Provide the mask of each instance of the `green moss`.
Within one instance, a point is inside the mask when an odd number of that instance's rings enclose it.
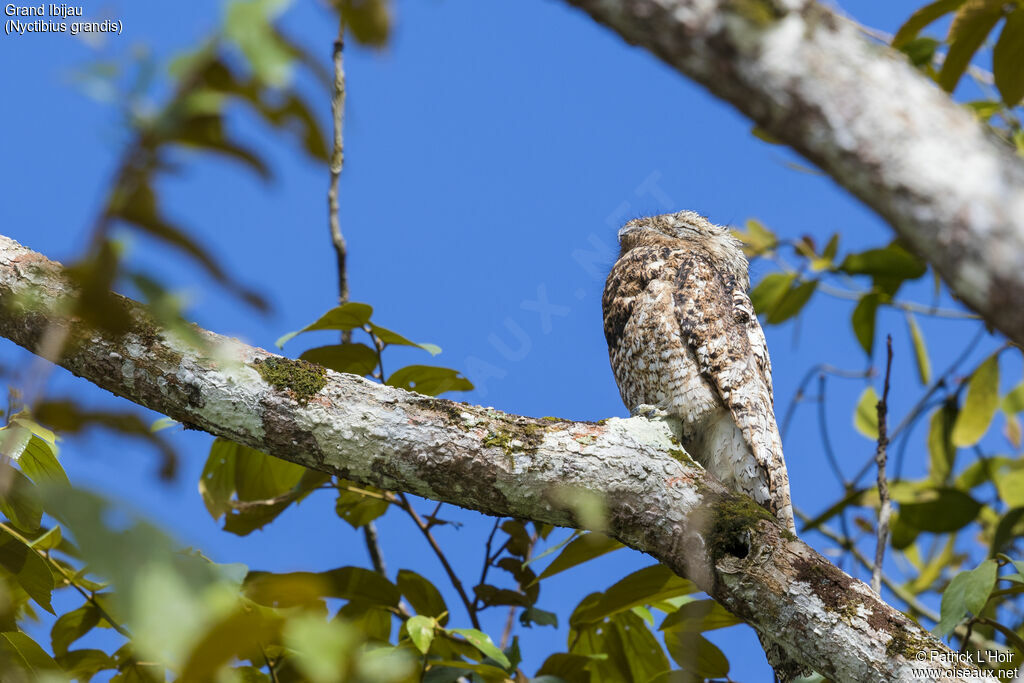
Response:
[[[677,448],[667,450],[668,454],[674,459],[685,466],[692,467],[696,467],[697,465],[685,450]]]
[[[502,431],[496,432],[489,432],[482,442],[485,447],[499,447],[503,449],[506,454],[511,454],[514,450],[514,438],[512,434]]]
[[[564,419],[552,416],[545,416],[539,419],[552,422],[563,422],[568,421]]]
[[[265,382],[271,385],[280,391],[288,390],[292,392],[297,400],[304,402],[322,390],[326,384],[326,372],[323,367],[301,360],[297,360],[275,357],[271,357],[264,359],[258,359],[254,362],[254,366]]]
[[[730,0],[725,7],[733,13],[742,17],[751,23],[761,28],[765,28],[784,16],[785,12],[770,0]]]
[[[768,520],[775,521],[774,517],[751,499],[743,496],[735,496],[717,501],[714,506],[713,526],[710,536],[710,549],[712,557],[717,558],[725,554],[741,557],[745,557],[749,549],[746,545],[746,539],[760,520]]]

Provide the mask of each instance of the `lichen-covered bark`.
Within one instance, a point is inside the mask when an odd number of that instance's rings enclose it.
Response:
[[[367,484],[418,495],[491,514],[577,527],[573,502],[589,492],[605,501],[607,531],[623,542],[660,560],[765,632],[774,635],[793,657],[836,681],[908,681],[917,651],[949,651],[940,643],[793,536],[751,500],[732,495],[688,459],[675,438],[679,423],[638,418],[590,423],[517,416],[482,407],[426,397],[290,359],[196,328],[204,347],[199,349],[156,327],[139,304],[120,298],[134,322],[129,332],[119,335],[96,332],[60,315],[73,291],[61,276],[60,266],[0,235],[0,334],[33,352],[56,333],[68,339],[58,364],[101,387],[187,424],[300,464]]]
[[[934,265],[952,289],[967,305],[1014,341],[1024,344],[1024,162],[989,137],[971,115],[910,66],[903,55],[867,41],[852,25],[811,0],[567,0],[632,43],[644,47],[730,104],[813,162],[884,217],[917,253]]]

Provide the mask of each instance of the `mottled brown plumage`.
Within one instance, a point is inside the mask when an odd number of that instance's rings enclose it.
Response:
[[[695,212],[683,212],[629,221],[619,233],[621,253],[608,278],[603,297],[604,321],[611,362],[623,400],[632,413],[654,407],[681,418],[686,450],[722,482],[751,497],[794,530],[788,480],[774,414],[770,361],[764,336],[748,296],[748,265],[738,242],[725,227],[714,225]]]
[[[726,228],[713,224],[692,211],[631,220],[619,232],[621,253],[607,280],[603,296],[604,326],[612,366],[623,400],[632,413],[662,410],[681,419],[685,449],[719,480],[770,510],[790,531],[795,531],[788,479],[774,413],[771,366],[765,339],[747,293],[749,286],[748,265],[739,244]],[[779,680],[790,681],[807,672],[770,638],[759,633],[764,650]]]

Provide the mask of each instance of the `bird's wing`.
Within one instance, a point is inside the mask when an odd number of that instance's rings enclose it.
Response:
[[[715,389],[732,416],[754,458],[762,470],[769,489],[770,509],[792,528],[792,511],[789,499],[789,486],[774,414],[770,378],[770,365],[762,334],[754,340],[749,324],[758,325],[749,299],[731,276],[715,268],[710,256],[699,251],[691,251],[681,259],[677,275],[674,302],[676,317],[683,337],[697,360],[702,374]],[[742,298],[741,305],[737,305],[736,298]]]

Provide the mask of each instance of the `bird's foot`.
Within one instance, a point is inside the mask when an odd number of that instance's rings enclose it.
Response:
[[[654,419],[668,417],[669,413],[665,410],[657,406],[648,404],[640,404],[631,411],[631,417],[642,416],[650,419]]]

